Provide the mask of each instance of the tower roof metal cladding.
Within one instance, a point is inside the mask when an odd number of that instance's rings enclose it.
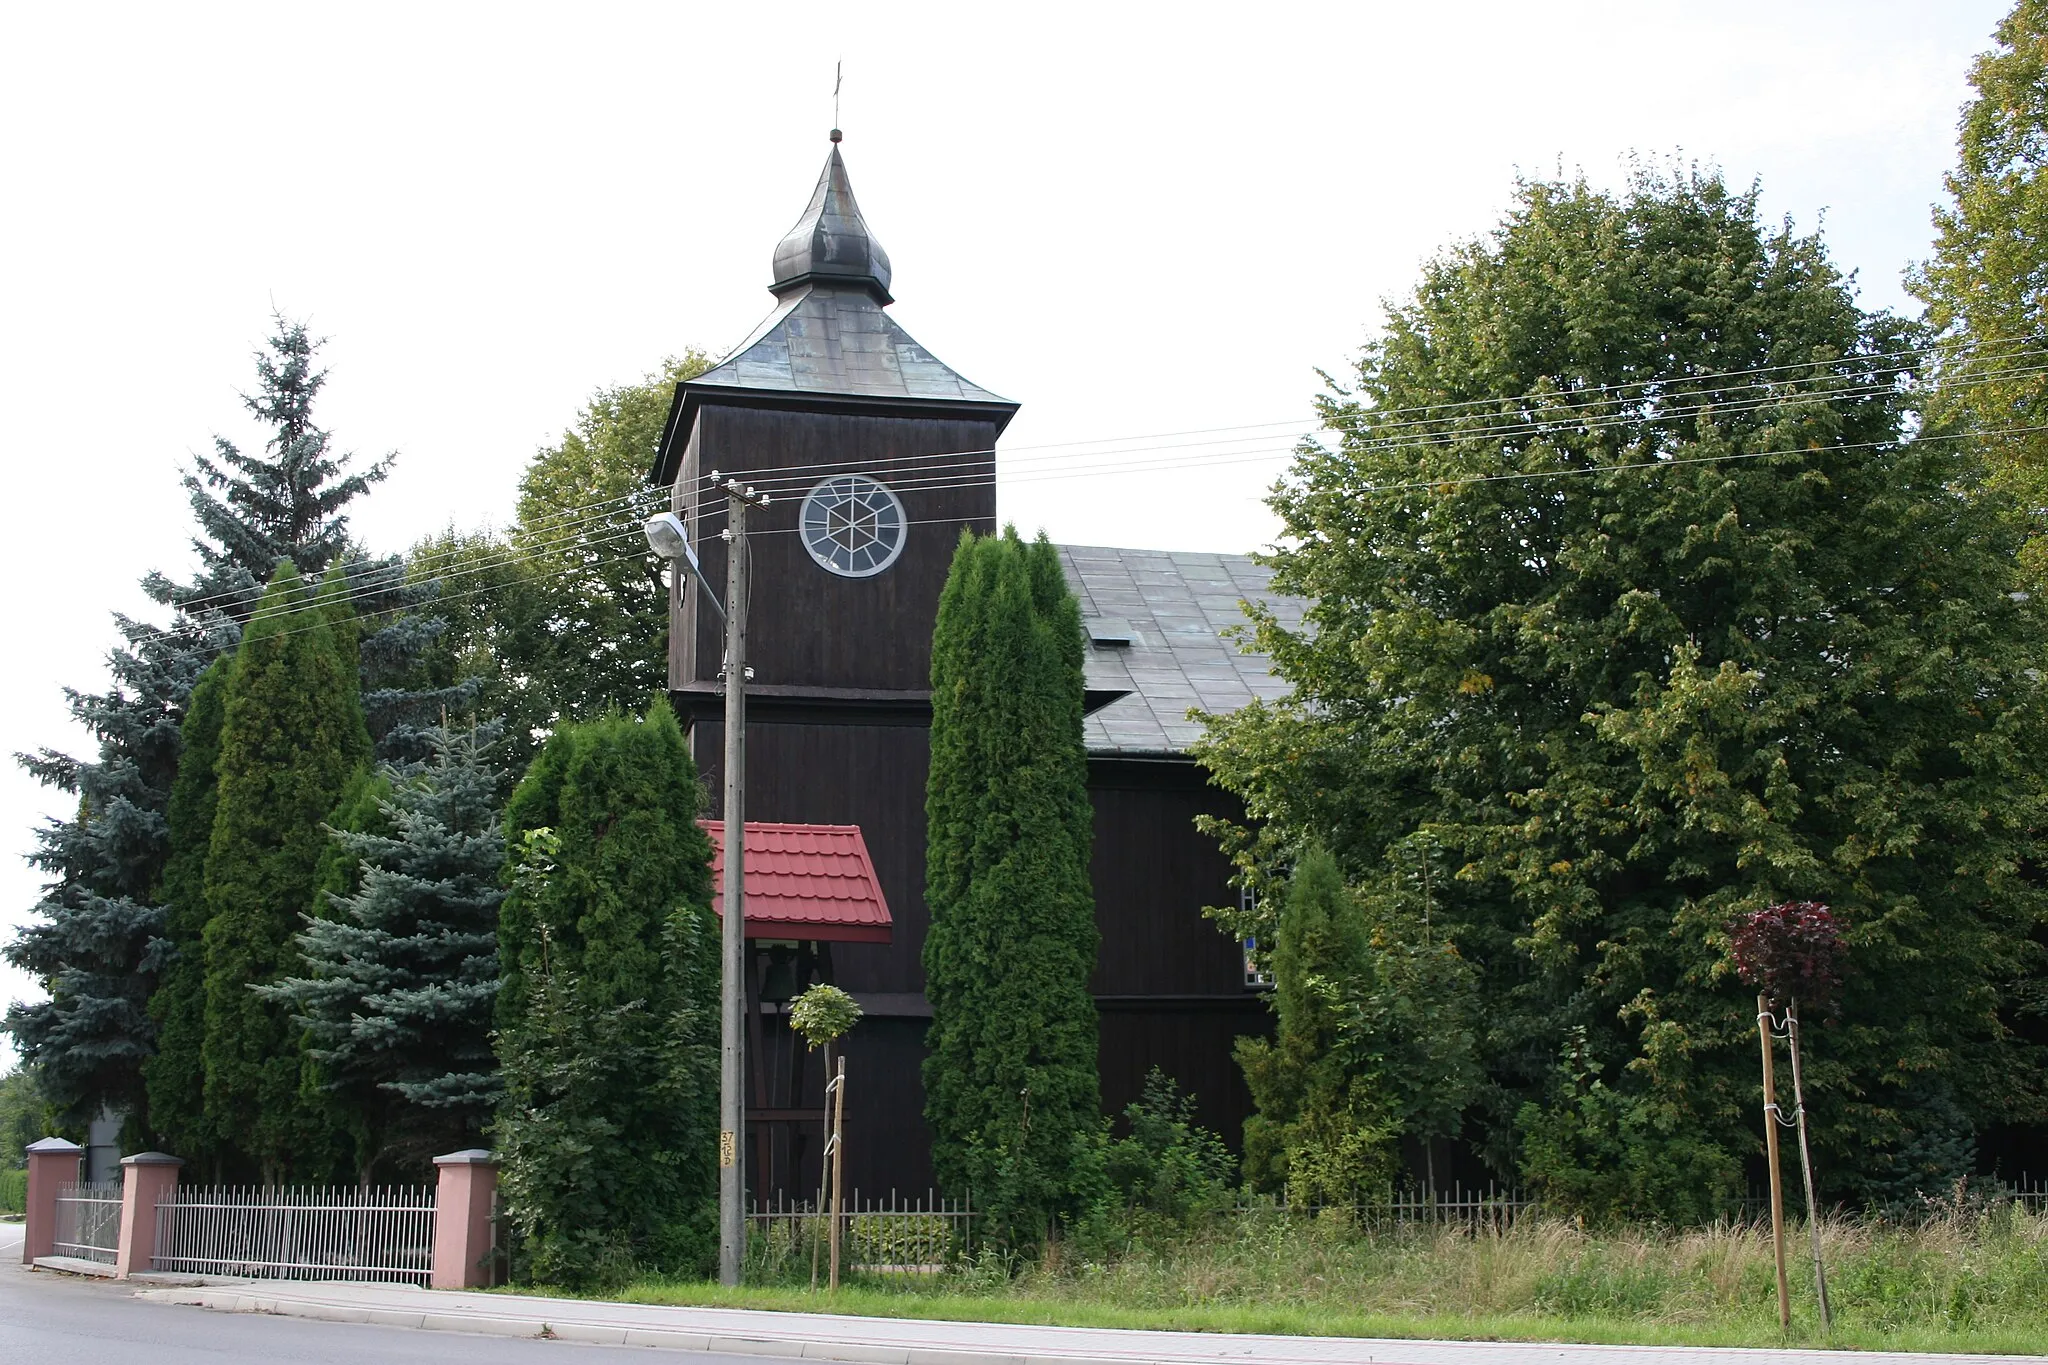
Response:
[[[866,287],[883,306],[894,301],[889,293],[891,268],[888,256],[865,223],[852,190],[835,131],[832,149],[803,215],[774,250],[772,290],[780,296],[815,279],[852,283]]]
[[[739,347],[705,373],[681,385],[661,440],[653,479],[665,483],[673,480],[696,407],[706,400],[768,404],[799,399],[842,398],[849,408],[944,406],[1004,427],[1019,405],[967,380],[923,347],[882,310],[892,301],[890,260],[865,221],[855,200],[835,129],[834,144],[802,217],[775,248],[771,286],[779,305]]]

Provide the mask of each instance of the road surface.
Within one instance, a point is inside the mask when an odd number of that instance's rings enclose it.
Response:
[[[741,1357],[594,1345],[206,1311],[136,1299],[129,1286],[44,1272],[31,1273],[20,1267],[21,1224],[0,1224],[0,1361],[8,1365],[229,1365],[233,1362],[278,1362],[282,1365],[357,1365],[364,1362],[390,1362],[394,1365],[525,1365],[628,1365],[680,1359],[724,1365],[761,1365]]]

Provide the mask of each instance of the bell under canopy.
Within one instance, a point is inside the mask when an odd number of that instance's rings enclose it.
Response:
[[[889,292],[891,268],[888,256],[865,223],[852,191],[835,131],[832,149],[803,215],[774,250],[772,291],[780,296],[807,283],[856,285],[865,288],[883,306],[894,301]]]

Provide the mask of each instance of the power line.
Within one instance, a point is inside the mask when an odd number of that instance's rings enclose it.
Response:
[[[1628,393],[1659,387],[1676,389],[1724,380],[1953,352],[1939,345],[1633,381],[1592,390],[1559,390],[1578,401],[1546,403],[1534,416],[1501,417],[1483,425],[1436,432],[1404,443],[1419,446],[1510,438],[1555,429],[1565,414],[1627,401]],[[1184,442],[1165,438],[1292,428],[1306,433],[1327,422],[1327,413],[1320,417],[1003,448],[1002,455],[1014,481],[1029,482],[1041,466],[1193,448],[1241,446],[1272,439],[1262,435]],[[1897,391],[1897,380],[1842,376],[1840,384],[1725,402],[1706,399],[1649,413],[1618,413],[1577,424],[1579,431],[1646,422],[1675,421],[1709,412],[1731,415],[1781,405],[1873,397]],[[760,471],[751,486],[771,492],[814,481],[811,471],[889,470],[892,475],[937,464],[992,459],[998,452],[990,448],[915,455],[818,462]],[[518,528],[523,535],[550,534],[536,549],[572,543],[580,531],[626,513],[636,503],[653,504],[668,496],[667,488],[650,487],[551,511]],[[1384,440],[1407,429],[1445,425],[1461,410],[1498,409],[1530,398],[1489,398],[1357,411],[1372,421],[1366,439]],[[1954,382],[1969,387],[2048,372],[2048,365],[1978,372]],[[223,592],[175,604],[180,611],[192,614],[245,601],[243,592]],[[1985,354],[2003,346],[2001,361],[2048,354],[2048,344],[2032,340],[1973,348]],[[462,546],[409,559],[410,576],[463,555]],[[1236,463],[1238,454],[1272,459],[1296,449],[1293,444],[1234,452],[1208,463]],[[1132,461],[1124,472],[1183,467],[1175,461]],[[686,513],[703,510],[708,500],[676,509]],[[1385,418],[1422,413],[1415,420],[1390,422]],[[1081,472],[1102,472],[1107,466],[1083,464]],[[1033,456],[1028,451],[1068,452]],[[1355,428],[1338,428],[1346,434],[1359,435]]]
[[[1208,467],[1281,458],[1300,449],[1298,442],[1252,450],[1230,449],[1260,438],[1244,437],[1232,441],[1188,443],[1196,447],[1223,446],[1206,454],[1143,460],[1146,448],[1122,451],[1084,451],[1040,460],[1040,464],[1107,456],[1107,463],[1010,470],[1003,480],[1013,484],[1063,478],[1112,476]],[[550,539],[486,551],[483,562],[434,575],[432,582],[463,578],[576,545],[593,546],[586,532],[627,513],[629,504],[644,499],[651,506],[668,497],[668,489],[647,488],[577,507],[559,509],[540,521],[554,533]],[[1892,392],[1891,384],[1863,382],[1833,390],[1809,390],[1725,404],[1703,403],[1648,415],[1616,414],[1570,425],[1569,434],[1678,419],[1705,412],[1735,414],[1776,406],[1794,406]],[[894,482],[903,491],[933,492],[983,486],[996,482],[993,469],[963,476],[960,463],[994,465],[994,450],[900,457],[910,469],[931,469]],[[1556,422],[1514,420],[1404,440],[1369,435],[1402,449],[1483,441],[1554,430]],[[762,472],[750,486],[763,491],[811,481],[789,472],[798,468],[879,469],[881,461],[833,461]],[[403,563],[404,578],[417,582],[424,571],[463,555],[465,547],[457,546]],[[2046,365],[1983,373],[1964,382],[1972,386],[2047,371]],[[354,603],[383,595],[395,585],[373,583],[327,600]],[[189,618],[211,600],[243,601],[240,593],[179,604]],[[139,645],[182,633],[182,627],[171,627],[137,639]],[[685,513],[702,512],[714,499],[705,499],[677,509]],[[1604,470],[1668,464],[1672,461],[1651,461],[1642,466],[1597,465]],[[2048,346],[2015,350],[2014,354],[2048,354]],[[633,531],[623,530],[602,544],[631,538]],[[1534,477],[1538,475],[1498,475],[1479,479]],[[2013,428],[2002,434],[2017,434],[2034,428]],[[1158,445],[1157,451],[1186,448]],[[1440,486],[1440,479],[1419,486]],[[1820,450],[1851,447],[1811,447]]]

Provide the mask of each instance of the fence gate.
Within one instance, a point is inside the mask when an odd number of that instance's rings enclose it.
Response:
[[[432,1269],[436,1191],[429,1187],[178,1187],[157,1205],[154,1268],[160,1271],[269,1278],[378,1280],[428,1283]]]
[[[122,1184],[117,1181],[105,1183],[69,1183],[59,1186],[56,1198],[56,1223],[54,1235],[55,1254],[113,1265],[116,1261],[122,1200]]]

